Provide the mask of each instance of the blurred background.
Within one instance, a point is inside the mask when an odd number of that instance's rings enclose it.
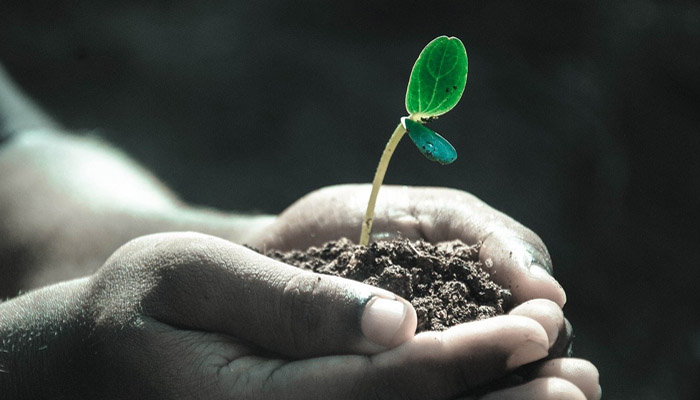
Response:
[[[0,62],[32,97],[67,127],[94,131],[144,164],[189,202],[225,209],[277,213],[304,194],[323,185],[371,181],[379,155],[404,109],[405,88],[412,64],[425,43],[442,33],[462,38],[469,53],[469,77],[465,94],[457,109],[430,125],[454,144],[460,158],[449,167],[427,162],[408,140],[399,146],[388,172],[386,183],[449,186],[469,191],[535,230],[547,243],[555,263],[556,275],[569,294],[565,310],[576,331],[575,355],[593,361],[599,369],[605,399],[700,399],[700,37],[700,3],[689,1],[618,0],[474,1],[171,0],[72,1],[0,0]]]

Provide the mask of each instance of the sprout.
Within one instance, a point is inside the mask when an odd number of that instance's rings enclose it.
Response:
[[[453,146],[445,139],[424,125],[432,120],[454,108],[459,101],[465,89],[468,69],[468,61],[465,47],[459,39],[454,37],[440,36],[429,43],[420,54],[412,69],[407,90],[405,104],[409,117],[403,117],[388,141],[376,170],[369,200],[362,226],[360,245],[368,245],[373,221],[377,196],[385,175],[391,157],[397,145],[406,132],[424,156],[431,160],[444,164],[449,164],[456,160],[457,154]]]

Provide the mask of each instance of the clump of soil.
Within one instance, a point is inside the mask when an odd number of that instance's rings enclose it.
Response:
[[[307,270],[356,280],[391,291],[411,302],[417,311],[418,321],[417,332],[432,330],[444,330],[451,326],[466,322],[483,319],[503,314],[513,307],[512,293],[492,281],[478,259],[480,243],[470,246],[460,241],[452,241],[433,245],[420,240],[414,242],[404,239],[371,243],[368,247],[356,245],[344,238],[337,241],[326,242],[322,247],[312,247],[304,252],[296,250],[288,252],[268,251],[267,256]]]

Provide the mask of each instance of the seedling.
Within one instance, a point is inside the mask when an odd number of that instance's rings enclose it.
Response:
[[[391,157],[398,144],[406,132],[425,157],[442,164],[449,164],[456,160],[457,154],[453,146],[444,138],[424,125],[455,107],[464,92],[468,70],[468,60],[464,44],[456,37],[440,36],[432,41],[423,49],[413,67],[408,84],[405,103],[409,117],[403,117],[391,136],[380,159],[374,178],[371,193],[362,226],[360,245],[368,245],[373,221],[377,196],[385,175]]]

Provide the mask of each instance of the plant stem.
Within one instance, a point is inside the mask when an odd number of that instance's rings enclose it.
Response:
[[[385,174],[392,155],[398,143],[407,131],[400,122],[389,139],[381,157],[373,179],[372,189],[362,226],[362,228],[359,245],[367,246],[368,244],[374,217],[374,212],[378,193],[384,179]]]

